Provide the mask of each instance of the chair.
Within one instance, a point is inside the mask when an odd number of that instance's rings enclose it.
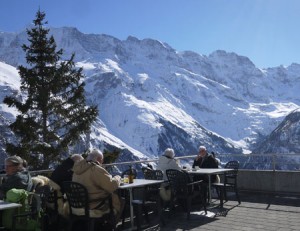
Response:
[[[147,168],[142,168],[142,171],[145,179],[156,180],[163,180],[163,172],[160,170],[154,170]]]
[[[35,193],[31,192],[27,192],[28,196],[24,201],[20,210],[19,208],[17,213],[13,214],[12,219],[11,231],[20,230],[33,230],[43,228],[41,224],[42,219],[42,214],[41,199],[39,195]]]
[[[164,221],[161,216],[161,203],[159,195],[159,191],[160,185],[154,184],[156,185],[150,185],[146,187],[143,188],[143,190],[142,195],[143,195],[141,200],[133,200],[133,206],[135,207],[137,220],[137,226],[138,230],[140,230],[141,224],[141,219],[142,211],[144,212],[145,216],[146,222],[149,223],[148,211],[147,206],[155,204],[157,213],[161,218],[163,223],[165,222]],[[144,178],[150,180],[163,180],[163,172],[160,170],[154,170],[147,168],[142,168],[143,174],[144,174]]]
[[[153,170],[154,169],[151,169],[147,167],[142,167],[142,172],[144,176],[145,180],[146,179],[146,175],[149,174],[151,175]]]
[[[48,185],[45,185],[38,187],[35,189],[35,193],[39,195],[41,200],[41,206],[43,211],[43,215],[42,220],[43,218],[42,226],[42,230],[55,230],[59,229],[58,225],[62,223],[58,211],[58,199],[57,192],[54,190]]]
[[[156,185],[150,185],[145,188],[145,192],[144,193],[145,197],[144,200],[147,201],[156,201],[160,206],[160,199],[159,195],[160,185],[154,184]],[[143,169],[144,178],[150,180],[163,180],[163,172],[160,170]]]
[[[89,198],[87,189],[82,184],[75,182],[70,181],[66,182],[63,182],[63,188],[67,198],[69,205],[70,217],[70,221],[69,230],[72,230],[73,225],[77,221],[85,221],[87,224],[87,230],[94,231],[95,224],[108,225],[112,228],[109,230],[115,230],[116,226],[116,220],[113,209],[112,204],[112,199],[111,195],[104,199],[103,202],[108,201],[110,210],[108,214],[103,214],[102,213],[100,217],[99,214],[95,214],[96,210],[90,210],[89,205]],[[101,203],[101,201],[98,202]]]
[[[239,162],[237,161],[230,161],[223,167],[226,169],[234,169],[233,171],[227,172],[224,173],[223,182],[217,183],[213,183],[212,186],[216,188],[220,201],[220,206],[222,209],[224,199],[225,197],[225,201],[228,201],[227,196],[227,191],[233,189],[235,193],[237,199],[240,205],[240,203],[241,203],[238,191],[237,183],[237,179],[239,167]]]
[[[190,219],[191,205],[192,201],[197,198],[201,200],[201,204],[204,208],[205,212],[205,214],[207,214],[206,203],[206,197],[202,190],[201,189],[202,180],[192,182],[190,176],[186,172],[173,169],[167,169],[166,172],[167,177],[169,181],[172,193],[172,199],[173,207],[175,207],[175,204],[178,202],[186,208],[187,216],[188,221]]]

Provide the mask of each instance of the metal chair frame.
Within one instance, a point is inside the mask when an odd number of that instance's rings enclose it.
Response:
[[[112,203],[112,199],[111,195],[103,200],[109,200],[110,210],[109,214],[106,214],[101,217],[90,217],[89,199],[88,192],[86,188],[82,184],[75,182],[69,181],[67,182],[63,182],[63,188],[67,198],[69,205],[70,217],[70,221],[69,230],[72,230],[73,225],[77,220],[82,220],[87,222],[87,230],[94,231],[96,221],[97,222],[111,225],[111,230],[115,230],[116,226],[116,222],[115,217],[113,210]],[[73,209],[84,209],[84,215],[77,215],[73,213]]]
[[[226,169],[234,169],[234,170],[229,172],[225,172],[223,178],[223,182],[217,183],[213,183],[212,186],[216,188],[220,201],[220,206],[222,209],[224,202],[224,198],[227,203],[228,200],[227,195],[227,191],[231,189],[233,189],[235,193],[237,200],[239,204],[241,203],[238,191],[237,183],[237,179],[239,167],[239,161],[237,161],[233,160],[235,161],[230,161],[223,167]]]
[[[204,208],[205,214],[207,214],[206,201],[206,197],[202,189],[202,180],[192,182],[190,176],[186,172],[173,169],[167,169],[166,172],[170,185],[172,193],[172,199],[173,207],[175,207],[175,204],[179,201],[183,201],[186,203],[182,204],[186,207],[187,217],[188,221],[190,219],[191,205],[193,199],[197,198],[201,200],[201,204]],[[197,189],[199,190],[194,190]]]

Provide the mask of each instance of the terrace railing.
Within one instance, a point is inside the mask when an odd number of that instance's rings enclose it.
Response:
[[[238,160],[240,163],[240,171],[238,179],[238,185],[241,190],[247,190],[269,192],[277,193],[282,192],[296,193],[299,194],[300,190],[300,154],[251,154],[247,155],[241,154],[242,155],[232,154],[218,154],[216,157],[220,159],[222,165],[231,160]],[[150,164],[155,168],[158,161],[158,158],[144,160],[121,162],[109,164],[105,164],[104,167],[113,175],[119,174],[130,166],[133,166],[138,171],[138,178],[143,178],[141,168]],[[194,154],[189,156],[180,156],[175,158],[180,162],[180,166],[191,167],[195,156]],[[49,176],[53,170],[47,170],[31,171],[32,175],[36,175],[40,174]],[[0,183],[2,178],[6,174],[0,174]]]
[[[223,166],[229,161],[234,160],[238,160],[240,163],[240,169],[257,170],[264,170],[281,171],[279,170],[288,171],[300,171],[300,154],[217,154],[217,158],[221,160],[221,166]],[[158,157],[154,159],[142,160],[138,161],[122,162],[107,164],[104,166],[117,166],[128,165],[149,164],[156,165],[158,161]],[[174,158],[178,160],[182,166],[191,167],[194,159],[196,155],[191,155],[187,156],[179,156]]]

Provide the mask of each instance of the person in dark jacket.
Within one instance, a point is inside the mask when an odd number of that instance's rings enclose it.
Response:
[[[1,198],[5,198],[6,192],[13,188],[20,189],[24,189],[28,191],[31,191],[33,186],[31,176],[29,172],[24,167],[24,160],[20,157],[15,155],[9,157],[5,159],[5,169],[6,175],[4,178],[3,182],[0,186],[0,196]]]
[[[72,181],[73,172],[72,169],[74,165],[74,163],[83,159],[83,157],[79,154],[74,154],[66,159],[59,165],[56,168],[52,173],[50,177],[50,179],[56,183],[58,185],[59,185],[62,192],[63,194],[63,190],[62,183],[66,181]]]
[[[218,168],[218,163],[214,157],[210,154],[208,154],[205,146],[200,146],[199,148],[199,152],[193,163],[193,166],[191,167],[195,168],[197,166],[200,168]],[[198,176],[206,182],[208,182],[208,176],[204,176]],[[216,175],[212,175],[211,177],[211,181],[214,182],[216,181]]]

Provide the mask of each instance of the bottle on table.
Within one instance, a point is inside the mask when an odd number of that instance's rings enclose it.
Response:
[[[134,175],[133,169],[131,165],[130,167],[128,176],[129,182],[129,183],[133,183]]]

